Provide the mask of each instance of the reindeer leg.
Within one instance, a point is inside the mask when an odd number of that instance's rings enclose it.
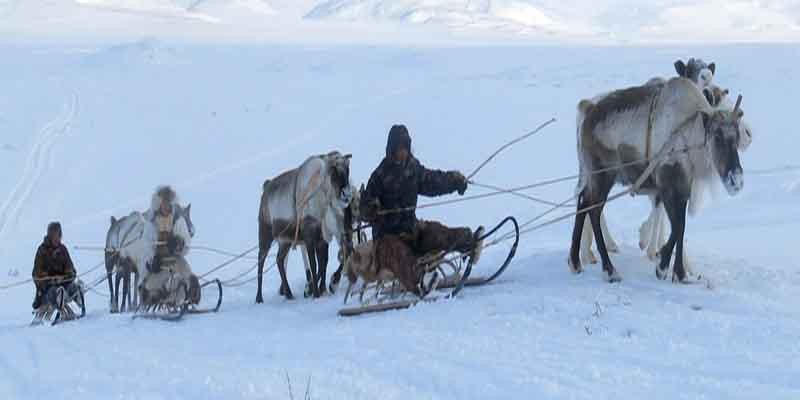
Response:
[[[310,266],[310,281],[307,282],[311,290],[311,295],[315,298],[320,297],[320,293],[318,285],[319,279],[317,260],[316,252],[317,244],[312,242],[314,244],[307,245],[307,249],[308,259]]]
[[[607,247],[609,252],[614,253],[619,253],[619,247],[611,235],[608,229],[607,225],[606,220],[603,214],[601,214],[601,228],[603,232]]]
[[[114,309],[119,310],[119,302],[120,284],[122,280],[123,275],[122,268],[118,268],[115,278],[115,289],[113,294],[114,300]]]
[[[264,264],[273,240],[272,225],[265,223],[259,219],[259,244],[258,265],[257,282],[258,280],[257,288],[256,303],[259,304],[263,303],[262,291],[262,287]]]
[[[659,253],[662,247],[666,244],[667,240],[665,221],[665,216],[667,216],[665,209],[665,205],[662,200],[651,212],[650,227],[651,230],[649,242],[647,246],[647,254],[650,259],[654,260],[658,259]]]
[[[598,261],[594,253],[591,248],[594,236],[590,224],[584,224],[582,229],[581,250],[580,252],[581,256],[581,262],[584,264],[596,264]],[[588,215],[584,219],[588,221],[589,218]]]
[[[107,279],[109,290],[110,297],[109,302],[110,312],[115,314],[119,310],[116,308],[115,301],[116,296],[114,290],[112,281],[112,277],[114,268],[114,266],[107,263]],[[107,254],[107,260],[110,258]]]
[[[139,305],[139,289],[138,291],[139,283],[139,277],[140,279],[139,273],[138,266],[134,271],[134,287],[132,288],[133,296],[133,310],[135,311],[138,309]]]
[[[311,265],[309,261],[309,250],[305,245],[300,245],[299,250],[302,256],[306,278],[306,284],[304,288],[304,298],[308,298],[312,296],[313,292],[312,287],[312,283],[314,279],[311,272]]]
[[[596,207],[589,211],[589,215],[597,244],[598,251],[601,257],[604,272],[607,274],[606,278],[610,283],[622,281],[614,267],[609,256],[601,225],[601,218],[604,207],[603,201],[605,202],[614,183],[614,176],[610,174],[600,174],[597,178],[590,197],[592,198],[591,205]]]
[[[122,281],[123,285],[123,292],[121,302],[121,312],[125,313],[129,309],[130,295],[129,291],[130,291],[130,278],[131,272],[126,264],[125,271]]]
[[[685,231],[686,213],[687,205],[688,201],[675,195],[665,206],[666,210],[669,217],[672,230],[670,240],[673,241],[677,252],[674,261],[674,274],[673,281],[682,282],[686,282],[686,272],[684,267],[683,244]],[[666,265],[668,269],[669,264]]]
[[[319,271],[316,252],[319,247],[319,242],[323,241],[321,229],[321,224],[312,218],[306,217],[303,222],[304,226],[302,231],[303,235],[303,242],[305,243],[307,252],[310,274],[310,280],[306,279],[311,289],[311,294],[315,298],[320,297],[319,284],[320,280],[319,275]]]
[[[286,258],[290,249],[290,244],[281,243],[278,250],[277,258],[277,262],[280,275],[281,279],[281,291],[284,296],[287,300],[293,300],[294,297],[288,283],[286,272]]]
[[[329,261],[329,244],[323,240],[320,240],[316,252],[318,268],[318,291],[321,297],[326,293],[326,286],[327,265]]]
[[[569,260],[568,260],[570,269],[572,272],[577,274],[582,272],[582,267],[580,255],[580,249],[582,236],[587,213],[579,211],[588,206],[586,199],[586,194],[587,190],[584,188],[578,197],[577,208],[578,212],[575,218]]]
[[[681,281],[685,281],[685,271],[683,267],[683,239],[685,231],[685,218],[689,195],[691,189],[688,178],[685,173],[679,165],[661,167],[660,181],[672,183],[664,191],[661,197],[671,225],[671,232],[666,244],[661,251],[661,260],[656,272],[658,279],[666,279],[673,251],[677,243],[678,251],[675,263],[675,275]]]

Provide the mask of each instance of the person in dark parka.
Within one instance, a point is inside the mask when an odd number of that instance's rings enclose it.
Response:
[[[395,125],[390,129],[386,149],[386,156],[371,176],[361,200],[362,215],[367,222],[371,223],[378,267],[390,269],[407,289],[418,293],[419,285],[424,272],[415,270],[416,259],[431,252],[442,251],[455,251],[472,256],[475,262],[482,246],[476,239],[482,234],[482,227],[474,234],[470,228],[450,228],[438,222],[418,220],[415,211],[419,195],[434,197],[457,192],[462,196],[468,188],[467,178],[458,171],[444,171],[428,169],[415,158],[411,151],[411,138],[405,125]]]
[[[62,286],[71,298],[78,292],[78,287],[75,281],[77,273],[66,246],[62,242],[62,231],[60,223],[53,222],[48,225],[47,234],[38,248],[36,253],[32,275],[36,288],[36,294],[32,307],[37,310],[44,302],[55,304],[57,288]]]

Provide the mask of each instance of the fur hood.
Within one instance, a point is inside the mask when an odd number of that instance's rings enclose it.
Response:
[[[167,185],[163,185],[157,187],[151,197],[150,212],[155,213],[159,209],[162,199],[167,199],[173,207],[173,209],[179,204],[179,200],[178,196],[176,192],[171,186]]]

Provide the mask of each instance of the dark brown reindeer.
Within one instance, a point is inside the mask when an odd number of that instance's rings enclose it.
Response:
[[[658,84],[651,84],[615,91],[595,101],[585,99],[579,103],[579,112],[585,116],[578,129],[578,153],[581,175],[579,186],[578,213],[575,220],[569,262],[572,272],[580,273],[582,269],[579,253],[585,216],[589,215],[607,279],[612,282],[621,280],[610,259],[601,228],[601,216],[604,204],[615,182],[630,186],[640,183],[640,187],[634,187],[635,193],[654,196],[664,204],[671,226],[670,237],[660,253],[661,259],[655,271],[660,279],[666,279],[673,250],[677,247],[674,269],[674,279],[682,283],[687,278],[682,258],[687,207],[696,201],[692,196],[702,194],[705,185],[717,174],[731,195],[738,193],[743,185],[743,175],[738,155],[740,124],[743,113],[740,108],[741,96],[733,110],[714,109],[706,100],[702,92],[693,81],[680,77]],[[653,157],[651,163],[638,162]]]
[[[262,303],[262,280],[264,263],[273,241],[278,240],[279,244],[277,263],[281,278],[281,285],[279,293],[289,299],[294,299],[286,277],[286,258],[290,249],[295,245],[303,246],[307,254],[306,276],[307,280],[306,294],[318,297],[324,293],[328,258],[329,243],[334,239],[339,240],[344,237],[345,227],[345,209],[349,206],[352,196],[352,189],[349,183],[349,165],[350,155],[343,155],[338,152],[332,152],[324,155],[312,156],[299,167],[283,173],[274,179],[265,181],[259,208],[259,243],[257,303]]]

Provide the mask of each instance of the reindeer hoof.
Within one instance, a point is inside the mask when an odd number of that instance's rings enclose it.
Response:
[[[666,279],[668,276],[668,268],[664,269],[662,269],[658,266],[656,266],[656,275],[659,280],[666,280]]]
[[[261,304],[263,303],[263,299],[261,295],[258,295],[255,300],[256,304]]]
[[[610,273],[606,270],[606,281],[609,283],[617,283],[622,281],[622,277],[618,274],[616,270],[612,270]]]
[[[578,274],[582,273],[582,267],[579,261],[577,264],[570,259],[568,261],[569,268],[570,266],[570,271],[574,274]]]
[[[286,299],[287,300],[294,300],[294,295],[293,295],[290,290],[289,292],[285,293],[284,296]]]
[[[672,282],[676,284],[688,284],[692,283],[686,274],[683,278],[679,277],[677,273],[674,273],[672,277]]]

